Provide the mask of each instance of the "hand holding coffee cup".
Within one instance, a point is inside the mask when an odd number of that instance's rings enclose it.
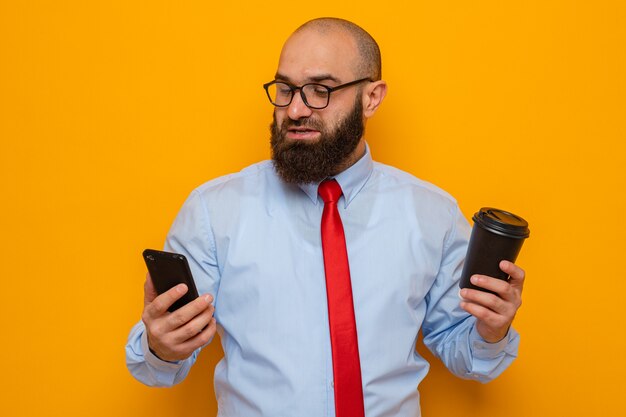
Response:
[[[494,293],[475,285],[470,282],[471,277],[476,274],[489,276],[507,281],[510,276],[500,269],[500,262],[506,260],[514,263],[521,249],[523,242],[529,235],[528,223],[517,215],[494,208],[486,207],[480,209],[473,217],[474,222],[460,283],[460,288],[470,288]]]
[[[461,307],[476,318],[476,330],[486,342],[495,343],[506,337],[517,311],[521,304],[521,296],[525,275],[524,271],[513,263],[516,259],[525,238],[529,236],[528,223],[520,217],[501,210],[490,208],[482,208],[473,218],[475,223],[471,236],[460,284]]]

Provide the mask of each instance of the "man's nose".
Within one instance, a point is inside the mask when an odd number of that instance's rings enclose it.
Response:
[[[290,119],[294,120],[298,120],[302,118],[308,117],[312,114],[312,110],[305,104],[302,98],[300,91],[295,91],[291,102],[288,107],[288,115]]]

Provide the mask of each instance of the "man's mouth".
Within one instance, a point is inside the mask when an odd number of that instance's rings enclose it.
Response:
[[[304,127],[294,127],[287,129],[286,137],[290,139],[299,140],[309,140],[318,138],[320,132],[317,130]]]

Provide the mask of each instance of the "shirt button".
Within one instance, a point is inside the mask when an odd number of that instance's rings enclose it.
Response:
[[[334,381],[331,381],[330,383],[330,387],[333,388],[334,388]]]

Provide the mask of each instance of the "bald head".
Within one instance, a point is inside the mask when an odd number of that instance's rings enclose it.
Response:
[[[352,38],[357,48],[358,58],[354,69],[355,73],[358,78],[369,78],[373,80],[380,80],[382,76],[381,54],[378,45],[371,35],[359,26],[347,20],[336,18],[318,18],[309,21],[300,26],[294,33],[295,34],[310,30],[324,36],[332,36],[335,34],[347,35]]]

